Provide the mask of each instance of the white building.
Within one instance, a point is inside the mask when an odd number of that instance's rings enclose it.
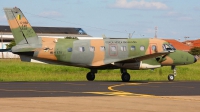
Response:
[[[63,27],[33,27],[33,28],[39,37],[61,38],[70,37],[92,37],[86,33],[82,28]],[[0,25],[0,49],[6,49],[6,44],[8,44],[14,39],[11,31],[9,26],[4,26]],[[14,54],[10,52],[0,52],[0,58],[19,58],[19,56]]]

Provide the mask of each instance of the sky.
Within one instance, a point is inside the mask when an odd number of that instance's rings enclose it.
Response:
[[[31,25],[34,26],[64,27],[75,27],[82,28],[88,34],[95,37],[101,37],[103,34],[107,37],[127,38],[129,35],[129,33],[132,34],[132,38],[150,38],[155,36],[155,27],[157,27],[157,38],[174,39],[182,41],[186,39],[183,37],[189,37],[188,40],[194,40],[200,38],[200,0],[135,0],[4,0],[0,5],[1,10],[0,13],[0,25],[8,25],[3,9],[3,8],[8,7],[17,7],[21,9]]]

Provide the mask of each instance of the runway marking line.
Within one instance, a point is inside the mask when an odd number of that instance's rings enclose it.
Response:
[[[109,86],[108,85],[108,90],[112,91],[110,92],[83,92],[83,93],[98,94],[104,95],[115,96],[145,96],[143,97],[148,96],[153,96],[155,95],[141,94],[137,94],[135,93],[122,91],[113,89],[115,87],[117,87],[129,85],[141,85],[138,83],[124,83],[122,84],[115,85]]]
[[[172,97],[168,96],[160,96],[145,94],[140,94],[129,92],[122,91],[114,89],[112,88],[123,86],[129,85],[133,85],[137,86],[142,84],[140,83],[124,83],[122,84],[115,85],[109,86],[108,85],[108,90],[113,91],[111,92],[83,92],[83,93],[98,94],[112,96],[117,96],[130,97],[132,96],[137,97],[141,97],[156,98],[167,99],[183,101],[193,101],[200,102],[200,100],[193,99],[179,98]],[[158,83],[163,83],[161,82],[155,82]],[[148,82],[147,84],[149,84]]]
[[[141,84],[139,83],[124,83],[122,84],[110,86],[109,85],[108,90],[115,92],[127,93],[131,93],[131,96],[155,96],[153,95],[143,94],[139,94],[130,92],[120,91],[112,88],[123,86],[130,85],[136,85],[136,86]]]

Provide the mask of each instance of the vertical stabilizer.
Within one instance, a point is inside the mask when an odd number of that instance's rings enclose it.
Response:
[[[35,44],[39,43],[39,40],[37,35],[31,26],[28,21],[25,17],[22,12],[19,8],[15,7],[16,8],[4,8],[4,9],[8,22],[10,26],[10,28],[14,37],[15,42],[19,45],[20,44]]]

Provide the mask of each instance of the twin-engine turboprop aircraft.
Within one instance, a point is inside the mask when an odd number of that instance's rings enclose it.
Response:
[[[188,53],[181,51],[177,50],[171,45],[167,42],[163,40],[154,38],[123,39],[93,38],[88,39],[72,38],[63,39],[57,38],[39,38],[25,17],[20,9],[15,7],[16,8],[4,8],[5,13],[16,43],[16,45],[10,51],[19,55],[22,61],[33,62],[45,63],[50,64],[57,64],[71,66],[82,67],[90,69],[86,76],[88,81],[93,81],[98,70],[109,69],[120,69],[122,81],[126,82],[130,80],[130,76],[126,69],[134,70],[151,69],[158,68],[164,66],[171,66],[174,72],[168,76],[168,81],[173,81],[176,74],[175,65],[182,65],[191,64],[196,62],[196,58]]]

